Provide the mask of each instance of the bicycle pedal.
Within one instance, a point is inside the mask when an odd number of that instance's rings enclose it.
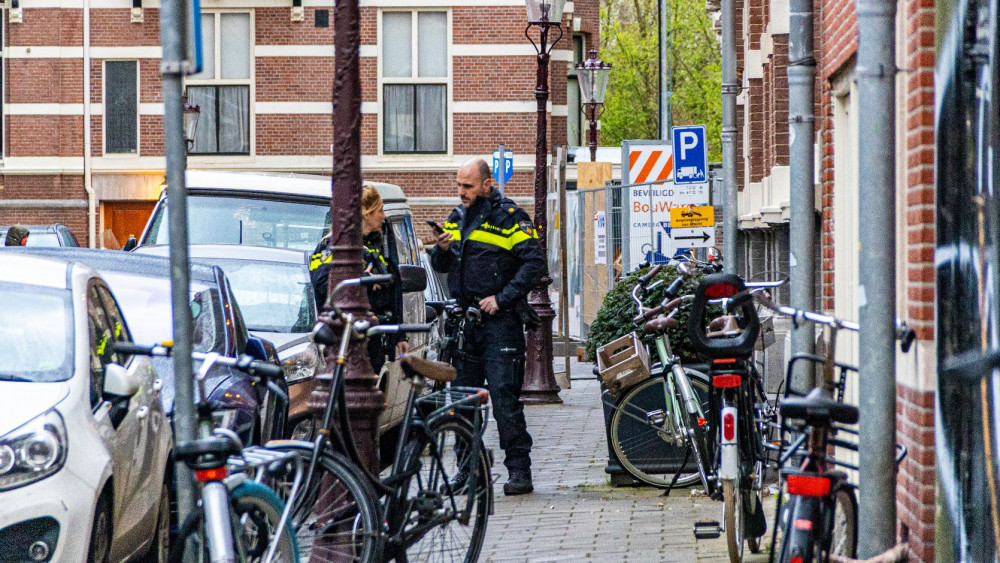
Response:
[[[721,528],[718,521],[712,520],[705,520],[701,521],[696,521],[694,525],[693,532],[696,539],[718,539],[721,535]]]

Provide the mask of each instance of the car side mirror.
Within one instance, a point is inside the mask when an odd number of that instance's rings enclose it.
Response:
[[[432,306],[428,304],[425,304],[425,318],[424,322],[428,323],[432,322],[438,318],[438,313],[437,309]]]
[[[247,341],[245,349],[245,353],[256,360],[263,361],[269,361],[268,354],[263,342],[260,338],[251,336]]]
[[[128,240],[122,247],[122,251],[130,251],[137,247],[137,241],[134,236],[130,235]]]
[[[105,377],[103,390],[105,394],[114,397],[122,398],[131,397],[137,393],[140,387],[141,383],[138,377],[130,377],[125,367],[112,363],[105,366]]]
[[[405,264],[400,264],[399,269],[401,284],[401,288],[403,293],[423,292],[427,286],[427,276],[426,271],[423,267]]]

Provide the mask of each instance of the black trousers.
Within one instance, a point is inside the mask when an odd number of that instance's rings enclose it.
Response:
[[[530,452],[533,441],[527,430],[522,404],[519,399],[524,376],[525,344],[523,325],[515,315],[509,312],[501,312],[491,316],[484,313],[481,326],[469,322],[465,324],[463,349],[456,355],[455,364],[458,373],[454,384],[460,386],[482,387],[487,383],[500,440],[500,445],[505,453],[504,463],[508,470],[530,470]]]

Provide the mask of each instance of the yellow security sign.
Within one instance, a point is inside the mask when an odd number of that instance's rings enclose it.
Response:
[[[679,228],[691,228],[710,227],[715,225],[714,212],[714,207],[710,206],[683,206],[670,209],[670,225],[672,229]]]

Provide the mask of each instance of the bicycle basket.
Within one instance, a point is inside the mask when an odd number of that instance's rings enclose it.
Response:
[[[753,351],[760,332],[760,322],[752,300],[745,302],[734,310],[729,317],[722,317],[716,320],[724,320],[722,329],[712,329],[706,316],[709,300],[732,297],[745,289],[744,281],[739,276],[723,273],[716,273],[704,277],[699,284],[692,303],[688,320],[688,332],[694,351],[708,358],[721,358],[750,355]]]
[[[454,386],[420,396],[415,401],[415,407],[425,421],[430,421],[442,415],[450,416],[456,413],[462,414],[466,417],[472,417],[476,410],[481,411],[481,420],[487,420],[489,415],[489,403],[482,400],[485,389],[472,387]]]
[[[618,394],[621,390],[629,388],[651,377],[650,365],[647,350],[637,334],[634,332],[609,343],[597,349],[597,356],[598,374],[611,393]]]

